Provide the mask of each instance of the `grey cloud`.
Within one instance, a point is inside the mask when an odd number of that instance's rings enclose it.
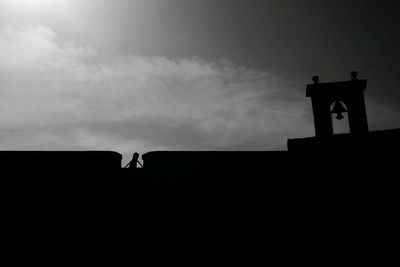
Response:
[[[196,58],[169,59],[161,57],[150,57],[130,56],[110,62],[99,62],[98,55],[102,52],[70,43],[62,42],[52,30],[44,27],[10,28],[0,30],[0,130],[2,139],[0,143],[3,149],[111,149],[127,154],[137,150],[142,152],[159,149],[285,149],[286,138],[313,135],[312,119],[309,115],[309,105],[303,93],[274,73],[237,66],[230,63],[215,63]]]

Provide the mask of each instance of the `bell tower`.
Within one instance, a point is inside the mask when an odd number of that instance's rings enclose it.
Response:
[[[361,134],[368,133],[368,124],[365,104],[364,93],[367,84],[367,80],[361,80],[357,79],[358,73],[354,71],[351,74],[351,81],[320,83],[318,76],[314,76],[313,79],[314,84],[307,85],[306,96],[311,98],[313,111],[316,137],[328,137],[333,135],[332,113],[336,113],[336,119],[343,119],[342,113],[347,112],[349,120],[350,132],[352,134]],[[333,108],[331,109],[332,104],[333,104]]]

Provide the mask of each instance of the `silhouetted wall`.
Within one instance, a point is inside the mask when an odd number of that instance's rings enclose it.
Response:
[[[198,170],[214,170],[223,169],[227,171],[231,170],[235,171],[241,169],[250,171],[254,169],[267,172],[272,169],[281,167],[287,163],[288,157],[287,152],[283,151],[156,151],[147,153],[142,156],[145,168],[150,169],[183,171]]]
[[[14,172],[23,171],[28,173],[36,170],[47,171],[51,170],[58,173],[69,172],[84,172],[88,171],[95,172],[101,172],[107,170],[116,170],[121,168],[122,155],[116,152],[106,151],[0,151],[0,169],[11,173]]]
[[[375,158],[385,155],[393,155],[390,153],[398,153],[400,150],[400,129],[390,129],[392,130],[372,131],[364,135],[346,134],[338,134],[322,138],[316,137],[293,139],[289,139],[287,143],[289,152],[306,153],[315,152],[338,153],[342,153],[343,155],[349,152],[352,152],[360,154],[367,153],[370,157]]]
[[[118,171],[120,170],[122,157],[119,153],[102,151],[0,151],[0,167],[2,195],[5,200],[2,210],[2,215],[11,218],[19,218],[24,221],[41,220],[39,221],[75,220],[82,221],[88,219],[101,220],[116,213],[120,203],[116,204],[118,193]]]

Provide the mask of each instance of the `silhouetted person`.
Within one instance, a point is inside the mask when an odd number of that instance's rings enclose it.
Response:
[[[138,160],[139,158],[139,153],[134,153],[132,160],[128,163],[127,168],[132,169],[136,169],[137,167],[138,162],[142,167],[143,167]]]

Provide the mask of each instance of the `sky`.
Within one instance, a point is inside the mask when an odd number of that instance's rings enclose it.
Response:
[[[287,138],[314,136],[314,130],[310,99],[305,98],[305,88],[313,75],[319,75],[322,82],[350,79],[350,72],[357,69],[359,77],[368,79],[368,87],[365,93],[370,129],[375,130],[400,127],[400,91],[397,87],[397,79],[400,75],[399,61],[400,31],[399,25],[400,7],[399,1],[341,0],[329,1],[309,0],[31,0],[0,0],[0,150],[112,150],[122,153],[125,158],[137,151],[141,153],[158,150],[285,150]],[[346,131],[346,121],[335,124],[335,132]]]

